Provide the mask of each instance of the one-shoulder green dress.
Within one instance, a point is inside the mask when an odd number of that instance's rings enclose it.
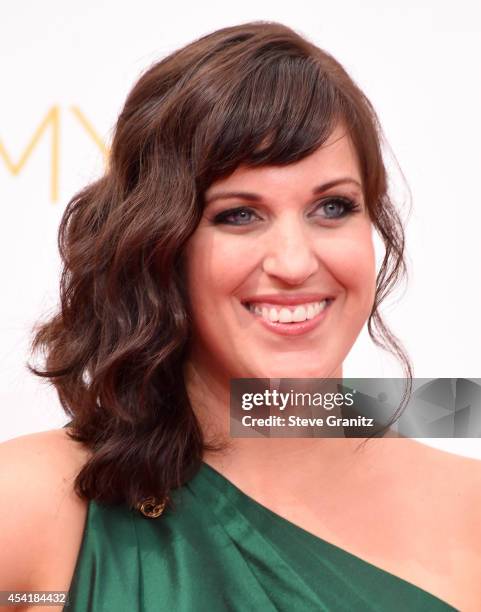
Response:
[[[173,492],[174,510],[167,509],[160,518],[150,519],[124,505],[104,506],[93,501],[89,503],[83,538],[65,610],[77,612],[222,612],[228,611],[285,612],[322,611],[441,612],[455,609],[432,594],[311,534],[256,502],[208,464],[202,463],[200,470],[189,483]]]

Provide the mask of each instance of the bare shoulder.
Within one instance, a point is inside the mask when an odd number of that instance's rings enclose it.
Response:
[[[4,442],[0,444],[0,452],[4,461],[15,460],[19,467],[26,462],[31,467],[31,461],[34,457],[46,465],[50,465],[61,458],[66,468],[71,467],[76,468],[81,466],[87,460],[89,452],[83,445],[70,438],[65,428],[60,428],[21,436]]]
[[[420,440],[405,438],[379,440],[373,465],[380,465],[382,495],[379,502],[381,506],[386,502],[387,515],[394,519],[395,533],[396,562],[393,566],[394,573],[423,588],[464,612],[478,611],[481,598],[481,584],[479,580],[481,572],[481,461],[433,447]],[[377,532],[383,522],[378,521],[376,527]]]
[[[481,460],[457,454],[429,446],[418,441],[410,440],[406,449],[406,453],[410,453],[412,458],[412,472],[432,503],[441,504],[445,508],[463,518],[462,523],[477,531],[478,541],[481,545],[481,523],[479,519],[481,514]],[[477,534],[471,531],[471,540]],[[441,512],[439,507],[437,513]]]
[[[430,471],[434,480],[441,488],[450,489],[452,496],[462,496],[472,502],[481,500],[481,460],[476,458],[466,456],[457,454],[423,444],[419,442],[415,442],[420,467]]]
[[[481,572],[481,460],[474,458],[462,456],[448,452],[437,450],[433,461],[437,461],[441,469],[437,470],[441,477],[444,471],[444,483],[437,488],[441,491],[441,496],[438,501],[439,505],[444,504],[449,509],[444,521],[444,536],[447,540],[450,534],[454,536],[452,541],[451,552],[453,564],[457,566],[459,579],[458,598],[452,600],[463,610],[467,612],[478,610],[481,599],[481,586],[479,579]]]
[[[18,437],[0,444],[0,532],[0,573],[1,578],[0,590],[10,589],[35,590],[68,590],[81,542],[88,504],[74,492],[74,479],[89,457],[88,450],[68,436],[66,429],[57,429]]]
[[[457,454],[418,443],[416,454],[418,459],[419,483],[424,482],[418,489],[418,500],[425,505],[426,515],[431,517],[430,523],[438,533],[439,547],[449,552],[451,566],[448,573],[452,575],[456,572],[458,576],[458,594],[463,593],[464,601],[458,600],[463,605],[462,610],[480,609],[473,602],[479,603],[481,595],[481,586],[479,582],[481,571],[481,460]]]
[[[446,465],[447,481],[445,491],[446,498],[451,492],[451,497],[456,497],[458,502],[453,505],[460,513],[457,517],[463,517],[460,522],[464,524],[465,537],[471,541],[474,548],[473,552],[478,561],[478,569],[481,576],[481,460],[475,458],[462,456],[440,451],[442,455],[441,461]]]

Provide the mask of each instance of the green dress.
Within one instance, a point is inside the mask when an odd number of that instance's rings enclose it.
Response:
[[[104,506],[90,500],[82,543],[69,594],[69,603],[63,610],[102,612],[223,612],[227,611],[286,612],[322,611],[439,612],[455,609],[432,594],[311,534],[256,502],[209,465],[204,463],[191,481],[173,493],[176,508],[155,519],[148,518],[124,505]]]

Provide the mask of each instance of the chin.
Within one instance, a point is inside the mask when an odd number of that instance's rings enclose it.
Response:
[[[272,366],[258,369],[255,373],[251,373],[249,377],[256,378],[287,378],[291,379],[298,378],[314,378],[316,379],[329,378],[333,377],[337,369],[336,366],[328,367],[329,366],[303,367],[288,364],[281,366]]]

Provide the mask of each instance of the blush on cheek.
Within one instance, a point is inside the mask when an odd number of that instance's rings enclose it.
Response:
[[[359,239],[347,244],[344,252],[340,253],[338,257],[331,261],[330,269],[340,286],[342,286],[346,292],[348,297],[348,304],[352,304],[353,311],[357,310],[359,316],[370,313],[373,305],[376,286],[376,267],[374,250],[370,241],[363,241]],[[354,311],[351,315],[355,316]]]
[[[376,273],[375,266],[375,261],[373,253],[363,248],[352,248],[341,253],[339,257],[326,259],[326,266],[337,278],[340,283],[344,286],[351,287],[375,280]]]
[[[218,244],[219,249],[216,251],[215,266],[211,271],[215,274],[217,278],[232,278],[245,279],[254,272],[261,269],[265,248],[262,238],[257,237],[248,239],[245,235],[242,240],[231,241],[224,245]]]

